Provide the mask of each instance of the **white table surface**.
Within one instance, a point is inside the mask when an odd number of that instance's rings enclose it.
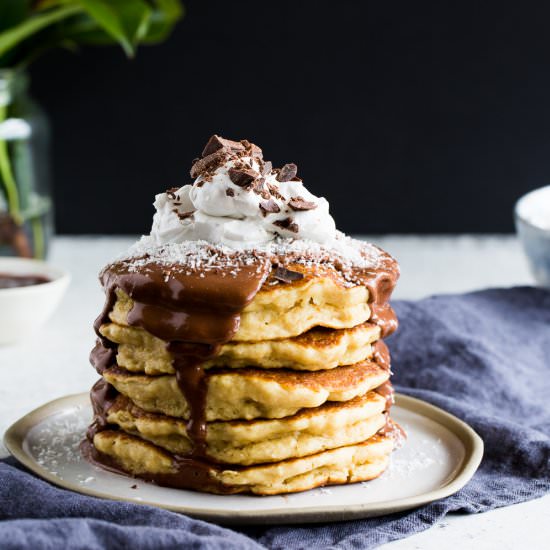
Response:
[[[134,239],[123,237],[58,237],[53,248],[50,261],[71,271],[73,279],[65,299],[46,327],[23,342],[13,346],[0,348],[0,430],[2,434],[11,423],[41,404],[61,396],[88,390],[98,377],[88,362],[88,355],[94,341],[92,322],[102,309],[103,297],[97,281],[97,273],[104,264],[124,250]],[[515,237],[482,236],[434,237],[386,236],[371,239],[399,259],[402,275],[394,296],[398,298],[418,298],[437,293],[461,292],[492,286],[507,286],[533,283],[521,251]],[[473,548],[477,550],[536,549],[550,548],[550,495],[540,499],[478,515],[451,515],[438,525],[422,533],[385,545],[392,550],[415,549]],[[0,457],[8,454],[0,443]]]

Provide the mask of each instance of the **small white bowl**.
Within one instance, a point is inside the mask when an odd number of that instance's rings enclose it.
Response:
[[[515,220],[517,232],[526,254],[533,275],[539,286],[550,289],[550,186],[546,186],[527,193],[517,201],[515,208]]]
[[[0,274],[19,275],[41,275],[51,280],[40,284],[22,287],[0,289],[0,344],[7,344],[24,338],[46,322],[58,305],[70,282],[70,274],[43,261],[6,257],[0,257]]]

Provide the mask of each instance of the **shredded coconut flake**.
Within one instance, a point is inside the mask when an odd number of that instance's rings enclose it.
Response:
[[[295,263],[311,267],[325,265],[336,267],[348,282],[354,282],[353,270],[377,269],[386,253],[369,243],[351,238],[338,231],[337,238],[329,245],[301,239],[278,238],[268,243],[247,248],[234,248],[224,245],[215,245],[206,241],[188,241],[158,245],[149,236],[144,236],[116,261],[124,261],[131,272],[138,272],[151,263],[167,266],[165,280],[171,276],[170,267],[189,275],[195,271],[200,271],[203,278],[206,271],[221,270],[234,278],[243,266],[257,266],[257,272],[261,271],[267,259],[286,258]]]

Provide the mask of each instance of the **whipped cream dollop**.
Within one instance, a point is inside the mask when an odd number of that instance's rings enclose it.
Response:
[[[279,169],[273,169],[271,163],[263,160],[261,149],[245,140],[237,142],[213,136],[206,145],[201,158],[194,161],[190,174],[194,179],[193,183],[179,188],[173,188],[156,196],[154,204],[156,211],[150,236],[146,238],[157,246],[188,241],[203,241],[235,248],[247,248],[271,242],[279,238],[301,239],[329,246],[337,237],[335,223],[329,212],[329,205],[326,199],[311,194],[296,175],[297,169],[294,164],[288,164]]]

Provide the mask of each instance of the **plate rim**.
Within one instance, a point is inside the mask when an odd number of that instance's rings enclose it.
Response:
[[[196,518],[228,525],[302,523],[310,523],[359,519],[389,514],[417,507],[450,496],[466,485],[476,472],[482,460],[484,449],[483,439],[468,424],[445,410],[420,399],[400,393],[395,393],[395,403],[400,407],[430,419],[441,425],[458,437],[465,450],[464,459],[450,480],[442,487],[417,495],[373,503],[338,505],[309,506],[298,510],[285,508],[232,511],[212,508],[207,510],[194,508],[184,504],[175,506],[151,501],[126,498],[96,490],[62,479],[51,473],[35,461],[22,447],[26,435],[34,426],[62,410],[83,405],[89,400],[88,391],[61,397],[44,404],[28,413],[12,424],[4,434],[4,444],[11,455],[27,468],[43,479],[59,487],[94,497],[162,508]],[[263,496],[258,496],[259,502]]]

